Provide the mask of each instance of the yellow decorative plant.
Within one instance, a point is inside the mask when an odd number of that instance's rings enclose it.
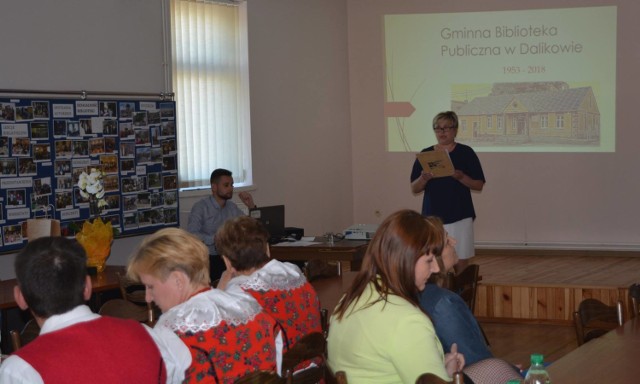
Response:
[[[101,219],[100,214],[102,210],[107,204],[104,198],[104,189],[102,181],[103,174],[101,170],[95,168],[91,168],[89,174],[83,172],[79,177],[78,186],[81,196],[89,199],[89,203],[90,213],[93,218],[84,222],[82,228],[76,235],[76,239],[83,247],[87,254],[87,262],[88,266],[97,268],[97,272],[102,272],[105,268],[106,264],[106,260],[110,254],[113,237],[113,228],[110,222],[105,222]]]
[[[98,272],[102,272],[105,268],[106,264],[106,260],[110,254],[113,237],[113,229],[110,222],[103,222],[101,218],[97,217],[92,222],[85,221],[80,232],[76,233],[76,239],[84,248],[87,254],[87,265],[96,267]]]

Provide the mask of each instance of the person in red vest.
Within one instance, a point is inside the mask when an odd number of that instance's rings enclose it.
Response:
[[[31,242],[16,256],[15,269],[18,284],[14,290],[15,301],[22,310],[30,310],[41,329],[40,336],[14,353],[0,365],[0,382],[4,384],[23,383],[83,383],[102,384],[123,382],[140,383],[167,383],[167,367],[152,330],[136,321],[101,316],[92,312],[84,302],[90,298],[92,290],[91,281],[86,268],[86,254],[81,245],[74,240],[63,237],[42,237]]]

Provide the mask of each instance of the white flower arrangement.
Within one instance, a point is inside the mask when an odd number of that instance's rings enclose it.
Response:
[[[91,168],[90,173],[82,172],[79,177],[78,186],[80,194],[83,198],[91,200],[93,199],[97,200],[97,207],[100,209],[108,205],[104,197],[105,192],[103,184],[103,172],[100,170],[95,168]]]

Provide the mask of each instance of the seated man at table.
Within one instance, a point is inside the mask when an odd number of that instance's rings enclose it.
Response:
[[[268,242],[269,234],[261,222],[245,215],[226,221],[216,234],[216,245],[226,265],[226,270],[217,287],[229,291],[238,290],[246,292],[255,298],[269,315],[273,317],[284,330],[286,346],[291,347],[304,336],[313,332],[322,332],[319,299],[314,289],[299,268],[293,264],[271,259]]]
[[[13,353],[0,367],[0,382],[4,384],[17,383],[125,383],[155,383],[174,382],[174,374],[179,378],[185,372],[177,373],[169,355],[163,356],[151,329],[135,321],[98,316],[83,303],[90,298],[92,290],[91,280],[87,273],[85,251],[78,242],[62,237],[42,237],[31,242],[16,256],[15,271],[18,284],[14,289],[15,300],[22,310],[30,309],[42,332],[34,341]]]
[[[197,236],[209,248],[210,270],[210,279],[213,282],[219,279],[225,267],[217,249],[215,243],[215,234],[218,229],[225,221],[245,214],[232,200],[234,189],[234,182],[231,171],[219,168],[214,170],[210,175],[211,195],[202,199],[193,206],[189,215],[187,227],[187,231]],[[247,192],[241,192],[239,196],[242,202],[250,209],[256,207],[251,194]]]

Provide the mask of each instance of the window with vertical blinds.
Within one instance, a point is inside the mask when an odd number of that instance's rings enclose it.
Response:
[[[171,0],[172,79],[177,111],[179,170],[180,187],[189,189],[203,187],[209,188],[210,172],[217,167],[232,170],[236,184],[245,185],[252,183],[249,102],[248,56],[246,14],[246,3],[242,2],[231,4],[213,1]]]

